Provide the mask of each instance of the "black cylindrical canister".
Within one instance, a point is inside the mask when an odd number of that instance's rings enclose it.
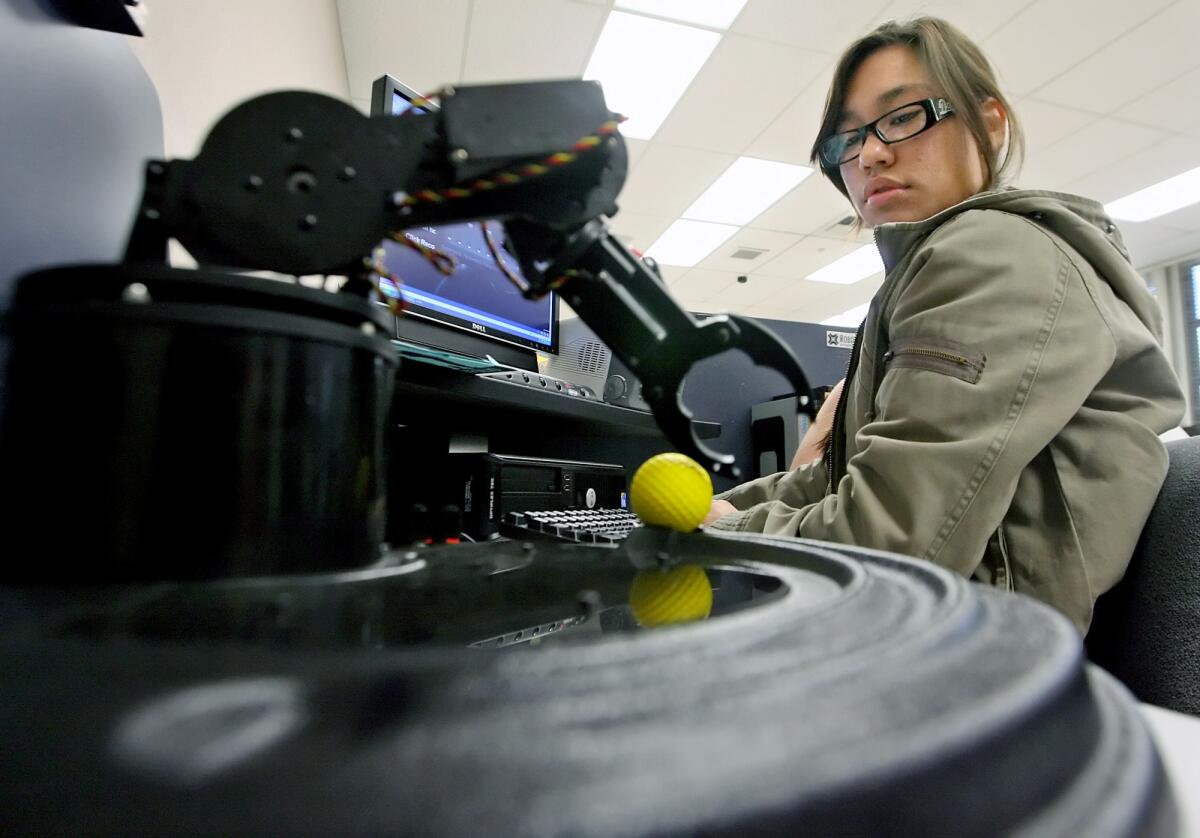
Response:
[[[383,436],[398,359],[390,343],[390,315],[365,299],[258,277],[161,267],[84,265],[39,271],[22,278],[0,325],[0,522],[4,582],[84,583],[209,578],[317,571],[361,566],[377,558],[384,530]]]

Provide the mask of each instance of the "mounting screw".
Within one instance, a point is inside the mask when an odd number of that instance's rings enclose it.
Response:
[[[449,155],[450,159],[454,162],[459,163],[466,162],[469,158],[469,152],[463,148],[456,148],[451,151]]]
[[[338,174],[339,180],[346,181],[354,179],[357,173],[353,167],[349,166],[345,166]]]
[[[364,334],[370,336],[374,335],[376,332],[376,328],[374,324],[369,322],[365,322],[360,325],[360,331]]]
[[[161,175],[165,172],[165,168],[162,163],[157,162],[153,162],[148,165],[148,172],[152,175],[158,176]]]
[[[144,283],[135,282],[128,285],[122,290],[121,297],[122,301],[126,302],[143,304],[152,301],[147,287]]]
[[[729,343],[731,336],[729,329],[724,327],[720,327],[715,330],[714,334],[718,343],[723,344]]]
[[[301,230],[306,231],[312,230],[318,224],[318,217],[314,214],[308,214],[299,219],[299,226]]]
[[[250,175],[245,182],[245,188],[249,191],[258,191],[264,184],[263,178],[257,175]]]
[[[160,219],[160,212],[156,209],[152,207],[148,207],[143,210],[143,217],[149,220],[154,221]]]
[[[447,85],[441,92],[441,96],[443,99],[451,97],[456,94],[456,89],[452,86]]]
[[[736,278],[738,283],[744,284],[748,282],[748,275],[740,275]]]
[[[294,143],[303,140],[304,136],[303,131],[298,127],[291,127],[286,133],[285,138],[290,142]]]
[[[580,590],[577,599],[580,610],[587,618],[591,619],[596,617],[601,609],[602,603],[601,596],[597,591],[590,589]]]

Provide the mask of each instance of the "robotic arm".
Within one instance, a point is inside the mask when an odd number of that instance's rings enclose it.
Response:
[[[599,86],[593,82],[558,81],[449,88],[441,92],[441,110],[427,115],[368,118],[340,100],[307,92],[272,93],[240,104],[213,127],[195,160],[149,161],[144,192],[125,261],[165,261],[167,239],[176,237],[200,263],[301,275],[347,275],[350,289],[369,290],[366,256],[388,235],[407,228],[482,218],[504,219],[509,247],[523,267],[525,296],[536,298],[556,288],[618,358],[637,373],[656,419],[671,443],[715,473],[738,478],[733,456],[710,450],[693,431],[690,413],[679,400],[682,381],[696,362],[731,349],[743,350],[756,363],[776,369],[788,379],[806,412],[813,413],[809,383],[793,354],[775,336],[750,320],[722,314],[699,321],[673,301],[660,278],[609,234],[602,218],[617,213],[615,199],[626,177],[627,153]]]

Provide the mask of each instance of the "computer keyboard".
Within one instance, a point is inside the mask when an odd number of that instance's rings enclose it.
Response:
[[[621,542],[635,528],[641,526],[640,520],[628,509],[575,509],[513,512],[507,513],[501,521],[500,534],[513,539],[532,538],[546,538],[583,543],[615,544]]]

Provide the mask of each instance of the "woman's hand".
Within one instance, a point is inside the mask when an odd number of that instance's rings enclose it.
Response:
[[[723,516],[729,514],[740,511],[726,500],[713,500],[711,504],[709,512],[702,523],[702,526],[707,526]]]
[[[800,466],[821,458],[824,454],[826,444],[832,431],[833,421],[837,405],[840,400],[845,379],[842,379],[831,389],[819,410],[817,415],[802,439],[790,466],[790,470],[794,470]]]

